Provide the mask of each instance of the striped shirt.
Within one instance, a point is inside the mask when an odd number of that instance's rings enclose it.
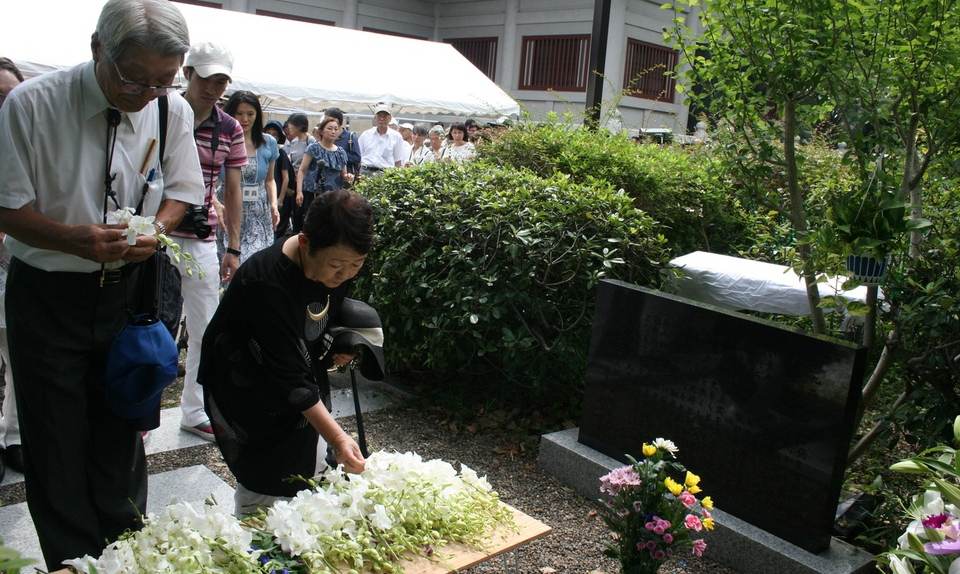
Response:
[[[193,132],[198,152],[205,189],[205,204],[210,204],[212,195],[220,184],[219,180],[222,168],[241,168],[247,164],[247,158],[242,127],[236,120],[215,105],[209,117],[202,122]],[[216,230],[218,223],[216,211],[210,207],[208,211],[208,222],[212,229]],[[213,135],[215,126],[219,122],[218,144],[214,153],[213,144]],[[171,231],[171,235],[196,239],[196,236],[188,232]],[[204,241],[216,241],[216,233],[212,233]]]

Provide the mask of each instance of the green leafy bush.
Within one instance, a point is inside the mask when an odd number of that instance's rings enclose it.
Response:
[[[671,253],[677,255],[697,250],[731,253],[748,246],[752,215],[742,208],[733,189],[716,175],[714,155],[708,150],[637,144],[623,135],[610,133],[605,130],[591,131],[554,122],[542,124],[523,124],[502,133],[494,141],[480,146],[480,156],[498,165],[529,169],[544,178],[564,173],[577,183],[602,182],[624,190],[635,202],[636,206],[645,211],[661,225]]]
[[[369,198],[377,211],[378,242],[368,261],[369,270],[358,280],[357,293],[377,308],[384,322],[388,363],[394,371],[429,370],[436,378],[451,375],[469,384],[491,383],[489,391],[514,400],[550,398],[555,401],[582,382],[594,300],[594,286],[606,276],[647,285],[655,284],[666,253],[653,220],[635,207],[629,197],[602,182],[579,185],[560,174],[544,180],[529,172],[478,163],[462,165],[432,165],[388,172],[361,185],[358,191]],[[567,399],[578,401],[580,392]]]

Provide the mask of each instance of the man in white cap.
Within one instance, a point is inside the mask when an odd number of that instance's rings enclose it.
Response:
[[[189,82],[184,97],[194,111],[194,134],[205,187],[204,205],[194,207],[184,218],[184,224],[170,234],[185,252],[205,271],[202,278],[199,273],[187,274],[184,259],[180,262],[181,286],[188,338],[188,348],[181,404],[181,429],[210,441],[214,440],[213,430],[204,409],[202,389],[196,381],[200,357],[200,344],[207,326],[218,306],[220,281],[230,281],[239,266],[240,229],[242,214],[241,168],[248,163],[243,132],[239,123],[216,105],[231,81],[233,58],[228,48],[209,42],[200,42],[191,46],[184,65],[184,75]],[[222,262],[217,261],[216,232],[218,224],[226,227],[227,249]],[[215,194],[222,167],[224,175],[224,204],[220,204]]]
[[[386,103],[378,103],[374,108],[374,126],[363,132],[359,138],[362,159],[361,168],[361,176],[379,176],[383,170],[392,167],[400,167],[405,159],[403,155],[403,140],[399,132],[388,128],[392,116],[390,108]]]

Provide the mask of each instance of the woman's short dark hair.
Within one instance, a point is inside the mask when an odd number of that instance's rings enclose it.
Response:
[[[254,122],[251,128],[251,138],[256,148],[258,148],[266,142],[263,136],[263,114],[261,105],[258,97],[250,91],[240,90],[233,93],[228,100],[224,107],[224,111],[231,116],[235,116],[239,105],[243,103],[250,105],[255,109],[256,113]]]
[[[9,72],[14,75],[19,82],[23,82],[24,78],[21,72],[18,68],[13,61],[6,57],[0,57],[0,70],[5,70]]]
[[[309,122],[306,114],[300,113],[293,113],[288,117],[287,122],[290,125],[294,126],[302,132],[307,132],[309,129]]]
[[[308,238],[310,254],[319,248],[329,247],[340,244],[350,248],[363,256],[369,252],[374,241],[373,212],[372,207],[364,197],[351,190],[338,189],[322,193],[316,196],[308,209],[301,231]]]
[[[344,126],[345,121],[343,112],[338,108],[334,107],[328,109],[324,112],[326,116],[337,119],[340,125],[340,126]]]
[[[452,140],[452,130],[460,130],[463,134],[463,141],[468,143],[469,139],[469,133],[464,123],[458,123],[451,125],[448,132],[447,139]]]

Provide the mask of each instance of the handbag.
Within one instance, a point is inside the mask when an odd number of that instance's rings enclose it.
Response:
[[[140,264],[140,269],[130,275],[131,279],[137,281],[130,320],[114,339],[108,351],[104,376],[104,392],[107,405],[115,415],[128,421],[138,430],[152,430],[160,425],[160,402],[163,389],[174,381],[177,375],[178,354],[173,334],[180,317],[182,302],[180,295],[180,275],[165,252],[157,250],[151,258]],[[106,220],[107,199],[112,198],[117,203],[110,173],[117,128],[119,124],[119,112],[111,111],[108,115],[107,141],[108,147],[105,182],[104,220]],[[162,166],[165,143],[167,112],[167,102],[164,96],[158,101],[160,112],[160,161]],[[148,188],[145,184],[136,212],[140,214]]]

